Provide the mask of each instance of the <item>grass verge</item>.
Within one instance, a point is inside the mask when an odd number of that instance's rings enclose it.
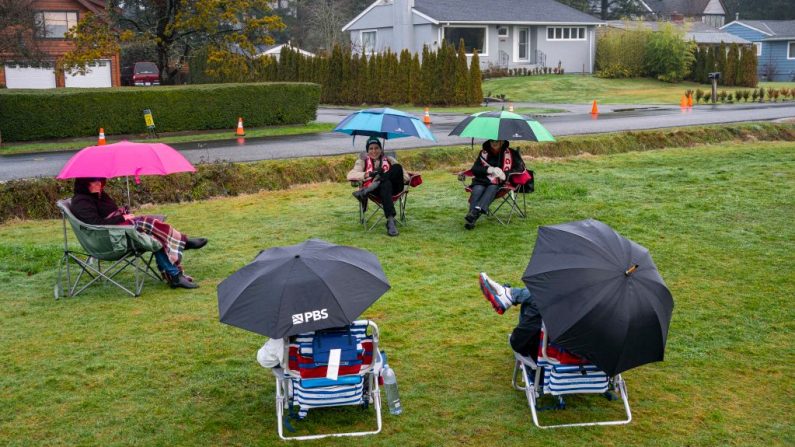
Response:
[[[304,158],[284,160],[271,160],[252,163],[217,162],[197,165],[197,174],[178,174],[160,177],[152,175],[138,185],[134,185],[132,203],[157,203],[190,201],[219,196],[231,196],[263,190],[282,189],[309,182],[330,181],[343,181],[356,156],[352,155]],[[795,124],[749,123],[747,124],[710,126],[566,137],[554,143],[537,143],[519,142],[516,146],[525,156],[540,157],[558,157],[582,154],[607,154],[734,141],[782,140],[795,141]],[[54,201],[71,193],[72,182],[42,179],[8,181],[0,185],[0,222],[16,217],[25,218],[47,218],[59,216]],[[423,170],[444,168],[470,162],[476,157],[470,145],[438,148],[400,151],[400,159],[408,165]],[[109,182],[109,191],[118,198],[123,196],[125,182],[121,179]]]
[[[484,219],[473,232],[463,230],[466,196],[450,171],[465,165],[424,172],[425,183],[409,197],[409,223],[397,238],[388,238],[381,228],[366,235],[356,223],[356,209],[347,183],[320,183],[232,198],[159,206],[173,224],[189,234],[210,237],[210,244],[199,252],[188,252],[185,264],[202,286],[194,292],[171,290],[162,285],[148,283],[142,297],[130,300],[101,285],[78,298],[52,301],[53,268],[61,250],[60,221],[15,221],[0,225],[0,318],[3,322],[0,341],[0,432],[6,445],[284,445],[276,436],[272,375],[255,363],[254,354],[265,338],[218,323],[215,286],[263,249],[317,237],[374,251],[383,265],[393,288],[363,315],[379,322],[383,344],[398,375],[405,414],[398,417],[385,416],[384,433],[355,441],[362,446],[490,445],[525,446],[530,438],[534,443],[578,446],[793,445],[795,437],[790,415],[795,408],[793,378],[795,311],[790,300],[795,287],[792,212],[795,207],[795,147],[792,142],[740,142],[619,154],[531,160],[537,175],[537,192],[530,196],[530,218],[502,226]],[[499,279],[517,284],[534,245],[536,226],[597,217],[650,250],[676,301],[665,361],[626,372],[634,418],[629,426],[542,431],[532,428],[525,397],[510,388],[512,358],[505,339],[516,320],[516,310],[497,316],[477,289],[477,272],[484,270]],[[542,412],[546,419],[561,422],[616,415],[616,403],[600,399],[572,398],[566,411]],[[297,423],[299,432],[333,428],[333,424],[347,421],[361,428],[366,420],[360,409],[311,411],[308,421]],[[321,445],[348,445],[348,440],[329,440]]]
[[[538,76],[510,77],[486,80],[482,85],[484,94],[503,94],[512,101],[520,101],[542,103],[558,103],[567,104],[589,103],[595,100],[604,104],[678,104],[685,91],[689,89],[694,90],[698,88],[709,92],[712,86],[689,82],[673,84],[646,78],[620,79],[607,79],[584,75],[543,75]],[[768,88],[795,87],[795,82],[759,82],[760,87]],[[719,90],[730,92],[749,89],[741,87],[720,87]]]
[[[162,134],[157,139],[146,139],[146,135],[136,135],[118,136],[108,135],[107,144],[113,143],[126,139],[151,142],[170,143],[177,143],[207,141],[232,140],[236,139],[235,128],[224,131],[203,131]],[[97,144],[97,137],[62,140],[51,142],[19,143],[6,143],[0,149],[0,155],[12,155],[28,153],[68,151],[77,150]],[[331,131],[335,126],[334,124],[313,122],[305,125],[271,126],[267,127],[246,129],[246,138],[294,135],[327,132]]]

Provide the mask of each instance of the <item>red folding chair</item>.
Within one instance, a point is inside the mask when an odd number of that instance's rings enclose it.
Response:
[[[364,204],[359,201],[359,223],[363,225],[365,231],[370,231],[384,219],[382,199],[377,195],[372,193],[368,195],[368,201]],[[420,173],[415,173],[409,172],[409,181],[401,192],[392,196],[392,201],[397,204],[396,209],[398,213],[396,221],[401,224],[405,224],[407,199],[411,188],[415,188],[422,184],[422,178]],[[361,188],[362,182],[352,182],[353,186]],[[368,203],[372,203],[375,205],[368,210]]]
[[[508,174],[507,179],[501,186],[488,210],[486,210],[487,216],[493,217],[501,224],[505,225],[509,224],[514,215],[524,220],[527,217],[526,194],[534,191],[534,172],[530,170],[523,170],[525,171]],[[462,183],[466,192],[472,194],[471,184],[467,184],[468,178],[473,178],[474,176],[471,169],[457,173],[458,178]],[[495,202],[497,202],[497,206],[493,207]],[[500,214],[501,208],[504,211]]]

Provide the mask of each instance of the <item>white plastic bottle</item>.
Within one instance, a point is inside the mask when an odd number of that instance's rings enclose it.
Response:
[[[384,387],[386,391],[386,397],[389,410],[391,414],[398,415],[402,413],[402,407],[400,401],[397,382],[395,373],[393,369],[387,365],[383,371]]]

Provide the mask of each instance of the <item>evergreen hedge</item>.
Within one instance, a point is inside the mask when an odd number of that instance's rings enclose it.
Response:
[[[0,90],[0,131],[5,141],[16,141],[96,135],[99,128],[104,128],[106,134],[146,133],[143,110],[148,108],[152,111],[157,130],[163,132],[189,130],[234,128],[238,117],[243,117],[247,126],[302,124],[315,119],[320,93],[320,85],[305,83],[250,83],[246,84],[227,84],[100,89],[59,89],[42,91],[22,90]]]
[[[427,46],[423,46],[422,57],[404,50],[399,54],[391,51],[362,55],[352,53],[350,49],[335,45],[330,54],[308,57],[287,46],[283,48],[278,59],[271,57],[260,57],[253,60],[239,62],[252,65],[243,79],[250,81],[276,81],[311,82],[321,84],[320,101],[325,104],[359,105],[364,104],[414,104],[419,106],[438,105],[479,105],[482,99],[480,67],[475,67],[467,60],[462,39],[458,48],[444,40],[438,50],[431,51]],[[238,82],[241,74],[236,73],[233,78],[218,71],[204,74],[215,76],[214,82]],[[208,63],[196,62],[196,67],[208,67]],[[474,55],[471,59],[479,64],[479,59]]]
[[[328,156],[282,160],[272,160],[249,163],[216,162],[197,165],[197,172],[193,174],[177,174],[166,176],[148,176],[138,185],[133,185],[133,204],[178,202],[198,200],[222,196],[232,196],[264,190],[286,189],[293,185],[325,181],[344,182],[346,173],[354,163],[357,155]],[[532,157],[561,157],[588,153],[596,155],[720,143],[728,141],[795,141],[795,124],[749,123],[594,135],[563,137],[554,143],[513,142],[532,168]],[[0,223],[12,219],[43,219],[60,217],[55,205],[56,200],[72,196],[72,182],[40,178],[0,183]],[[470,166],[480,147],[465,145],[430,149],[401,151],[399,156],[401,164],[412,170],[450,169],[451,171]],[[124,181],[116,180],[108,183],[108,192],[120,201],[124,196]],[[543,173],[537,173],[539,178],[543,178]]]

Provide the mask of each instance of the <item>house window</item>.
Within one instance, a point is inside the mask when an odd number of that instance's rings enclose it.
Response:
[[[362,53],[366,55],[373,53],[375,51],[376,45],[377,31],[361,31],[361,39]]]
[[[547,40],[586,40],[586,35],[584,27],[547,27]]]
[[[37,12],[35,17],[37,26],[37,37],[41,38],[62,39],[64,38],[68,30],[77,24],[78,16],[78,12],[58,11],[44,11],[42,12]]]
[[[761,56],[762,52],[762,43],[758,42],[753,43],[753,44],[756,50],[756,55],[757,57]]]
[[[529,28],[520,28],[518,31],[518,60],[528,60],[528,46]]]
[[[475,49],[481,55],[487,55],[486,36],[486,27],[444,27],[444,40],[457,48],[461,39],[464,39],[465,52],[472,55]]]
[[[788,44],[788,54],[787,58],[790,59],[795,59],[795,41],[790,41]]]

